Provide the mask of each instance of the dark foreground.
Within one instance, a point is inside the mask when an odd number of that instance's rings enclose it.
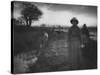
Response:
[[[67,32],[59,32],[49,31],[45,30],[48,32],[49,36],[48,41],[43,42],[44,40],[41,41],[41,39],[43,34],[39,32],[42,32],[38,30],[38,32],[36,30],[34,31],[25,32],[25,31],[23,32],[17,29],[19,31],[13,31],[15,32],[14,39],[14,48],[15,46],[14,51],[14,73],[29,73],[44,72],[61,71],[75,70],[92,69],[96,69],[97,67],[97,41],[95,40],[90,39],[88,43],[87,43],[85,47],[81,48],[82,53],[82,57],[83,57],[78,68],[74,68],[70,63],[69,51],[68,45]],[[42,47],[39,46],[42,44]],[[38,56],[39,51],[40,53]],[[38,35],[36,34],[38,33]],[[40,36],[41,38],[39,38]]]

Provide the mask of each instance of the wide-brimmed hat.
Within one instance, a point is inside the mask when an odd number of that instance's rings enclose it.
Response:
[[[76,17],[74,17],[70,20],[71,24],[78,24],[79,22]]]

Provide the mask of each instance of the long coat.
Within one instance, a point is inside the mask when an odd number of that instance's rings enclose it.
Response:
[[[73,68],[74,69],[78,69],[79,67],[79,66],[81,59],[81,47],[80,49],[81,45],[81,35],[80,28],[77,26],[73,26],[69,29],[68,33],[69,47],[69,57],[70,61],[69,59],[71,65]]]

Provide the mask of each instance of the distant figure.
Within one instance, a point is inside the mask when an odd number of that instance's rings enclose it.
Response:
[[[46,47],[48,40],[48,33],[44,31],[42,37],[42,48],[45,47]]]
[[[46,32],[44,32],[44,37],[47,42],[48,40],[48,33]]]
[[[40,37],[41,42],[40,45],[40,49],[41,49],[39,53],[39,55],[44,55],[45,51],[45,49],[48,45],[48,40],[49,36],[47,32],[45,31],[42,32],[42,37]]]
[[[48,40],[49,35],[48,34],[46,31],[41,31],[38,37],[39,37],[40,43],[40,48],[46,47],[45,46],[45,45]]]
[[[70,55],[69,56],[72,68],[73,69],[78,69],[80,65],[79,66],[81,59],[80,61],[81,57],[81,48],[80,50],[81,42],[81,33],[80,28],[77,26],[78,22],[78,21],[75,17],[70,20],[70,21],[72,25],[72,27],[70,27],[68,33],[69,47],[69,53]]]
[[[81,29],[81,31],[82,43],[85,44],[88,42],[89,36],[89,32],[87,27],[85,23]]]
[[[82,49],[82,55],[83,55],[86,60],[87,58],[88,63],[87,64],[88,67],[95,68],[97,67],[97,41],[93,40],[90,38],[88,37],[90,37],[88,28],[87,28],[86,24],[84,24],[81,30],[81,32],[82,36],[81,34],[82,39],[82,43],[84,46]]]

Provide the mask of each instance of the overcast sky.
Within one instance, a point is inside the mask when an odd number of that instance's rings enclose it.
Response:
[[[79,20],[79,24],[77,25],[82,26],[83,24],[87,24],[87,26],[96,26],[97,24],[97,7],[95,6],[87,6],[75,5],[61,4],[57,4],[41,3],[35,3],[37,2],[33,3],[35,2],[31,3],[35,5],[42,11],[43,14],[39,20],[40,21],[34,21],[36,22],[32,23],[33,27],[35,25],[45,24],[54,25],[71,26],[70,21],[71,18],[75,17]],[[24,8],[21,7],[21,3],[17,2],[14,6],[14,18],[17,18],[21,16],[21,14],[20,14],[22,9]]]

